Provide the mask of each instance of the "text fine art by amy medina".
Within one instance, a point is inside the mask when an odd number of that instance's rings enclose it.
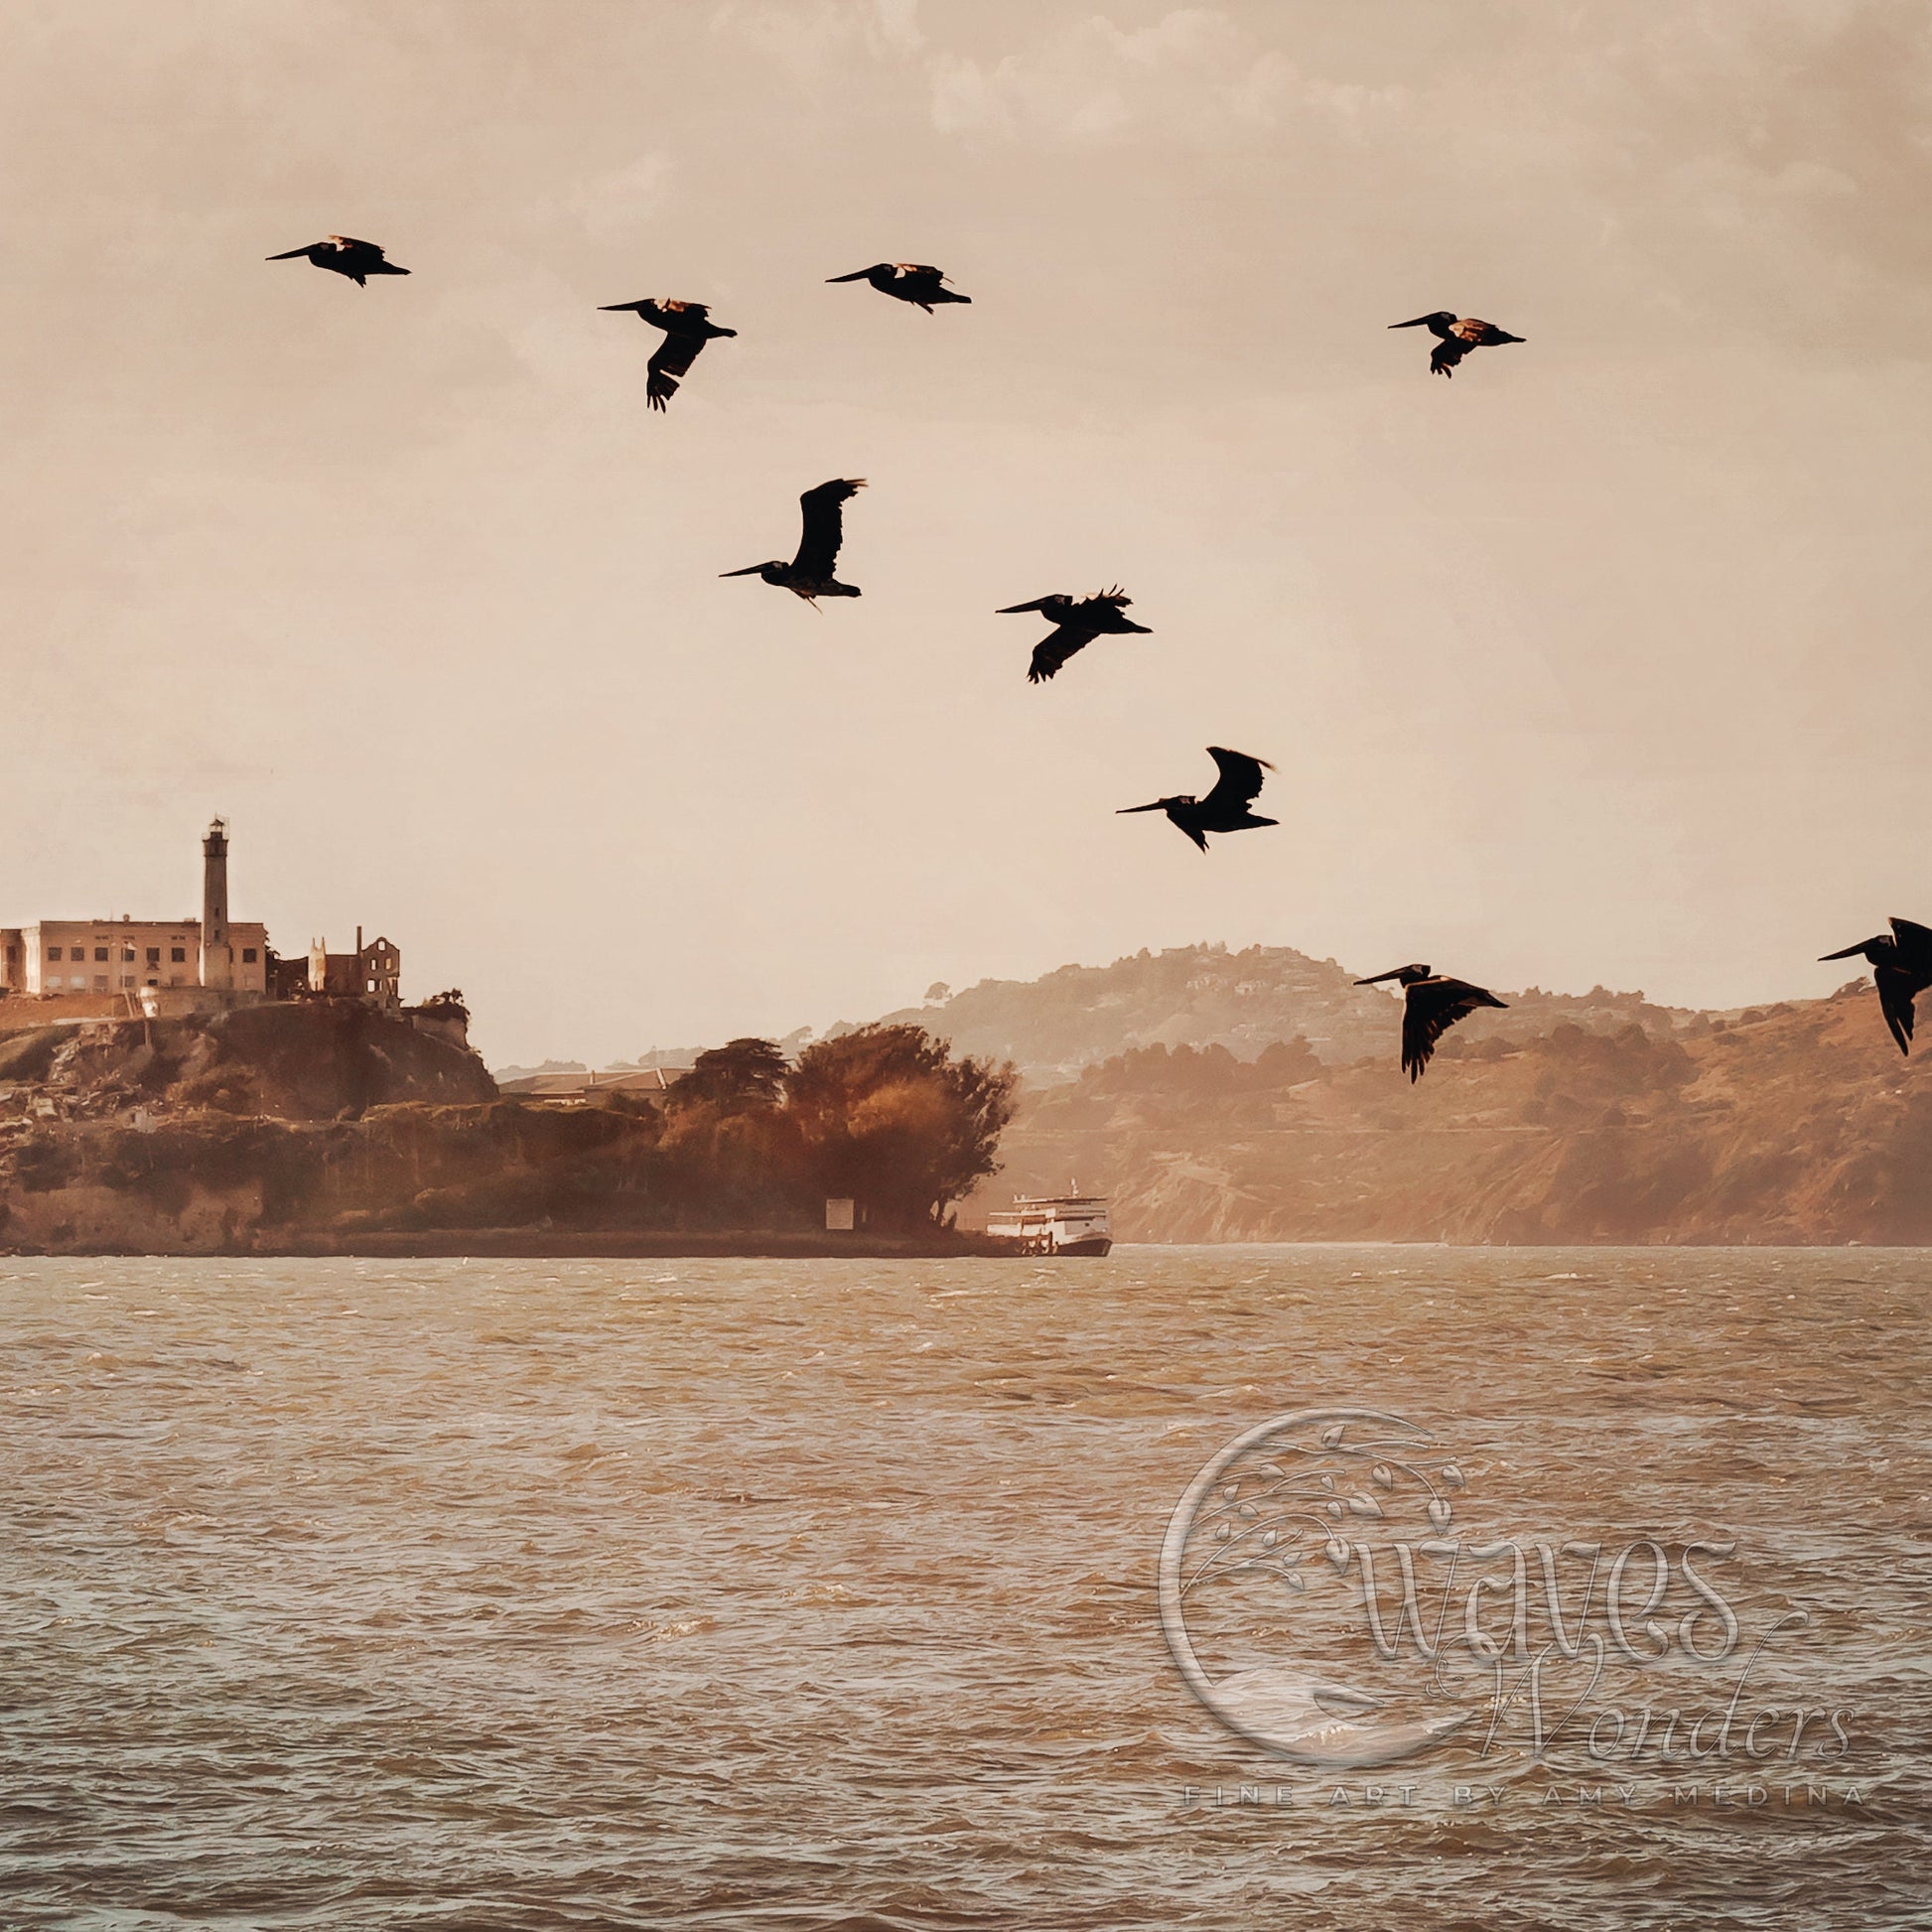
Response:
[[[0,953],[0,1926],[11,1932],[574,1932],[757,1926],[774,1932],[1906,1931],[1932,1921],[1932,1653],[1924,1619],[1932,1224],[1932,840],[1923,803],[1932,612],[1932,16],[1894,0],[1631,0],[1617,7],[1280,0],[23,0],[0,18],[9,242]]]

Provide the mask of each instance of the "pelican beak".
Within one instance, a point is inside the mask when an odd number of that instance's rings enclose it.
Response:
[[[1148,812],[1165,809],[1165,801],[1155,801],[1150,803],[1128,808],[1120,808],[1115,815],[1123,815],[1134,813]]]
[[[269,256],[263,259],[272,261],[306,257],[311,250],[305,246]]]
[[[867,269],[826,279],[828,284],[852,282],[866,278],[871,270]]]
[[[1002,607],[994,614],[1003,615],[1023,614],[1041,611],[1045,602],[1044,598],[1011,607]]]
[[[1423,316],[1404,322],[1387,326],[1391,329],[1401,329],[1426,325],[1433,318],[1429,316]]]
[[[761,564],[730,572],[719,574],[721,578],[741,577],[747,575],[758,574],[765,567]]]
[[[615,305],[599,305],[601,312],[623,312],[640,313],[646,305],[642,300],[630,303]]]
[[[1863,955],[1866,947],[1882,943],[1882,939],[1869,939],[1827,954],[1820,957],[1820,963]]]
[[[1357,980],[1354,984],[1358,986],[1366,986],[1397,979],[1404,968],[1391,969],[1383,974]]]

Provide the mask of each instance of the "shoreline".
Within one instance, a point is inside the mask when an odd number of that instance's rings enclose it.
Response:
[[[357,1258],[386,1259],[896,1259],[1022,1258],[1017,1245],[970,1232],[843,1235],[820,1231],[643,1232],[540,1228],[286,1233],[251,1244],[171,1250],[104,1244],[78,1244],[57,1248],[0,1246],[0,1258],[235,1259]]]

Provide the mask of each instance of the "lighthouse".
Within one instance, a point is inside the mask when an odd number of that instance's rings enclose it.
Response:
[[[203,913],[201,929],[202,983],[205,988],[231,989],[234,983],[233,954],[229,925],[226,822],[218,817],[212,821],[204,842],[205,861]]]

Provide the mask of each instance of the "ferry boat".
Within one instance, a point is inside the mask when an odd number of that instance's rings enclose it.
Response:
[[[1017,1242],[1020,1252],[1028,1254],[1105,1257],[1112,1246],[1107,1198],[1073,1193],[1059,1196],[1016,1197],[1011,1208],[990,1213],[985,1229],[989,1237]]]

